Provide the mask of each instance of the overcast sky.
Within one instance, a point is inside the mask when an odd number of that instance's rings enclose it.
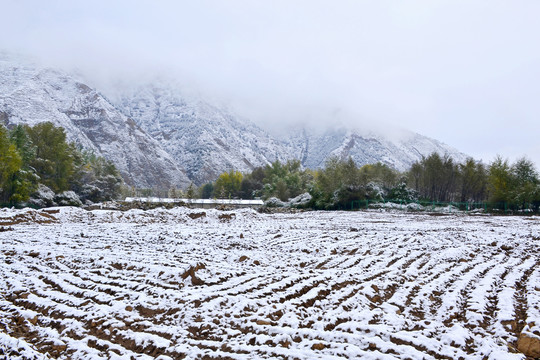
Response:
[[[540,0],[361,1],[272,0],[190,1],[48,1],[0,0],[2,19],[0,23],[0,49],[32,54],[54,64],[78,68],[100,85],[117,80],[148,80],[157,74],[176,78],[186,87],[228,103],[240,113],[267,128],[298,122],[318,124],[344,123],[359,128],[401,127],[438,139],[476,158],[490,162],[497,153],[512,160],[525,155],[540,166]]]

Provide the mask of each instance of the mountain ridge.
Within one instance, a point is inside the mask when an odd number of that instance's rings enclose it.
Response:
[[[235,169],[243,172],[252,170],[257,166],[268,164],[276,160],[285,161],[292,157],[291,152],[285,145],[254,124],[216,107],[200,99],[187,99],[180,96],[173,90],[153,87],[144,87],[129,94],[121,94],[117,106],[136,121],[138,125],[162,144],[164,148],[185,166],[187,172],[192,180],[198,184],[213,180],[226,170]]]
[[[466,156],[455,149],[436,140],[408,131],[395,139],[380,134],[346,128],[331,128],[325,131],[294,127],[284,136],[275,136],[249,120],[196,96],[187,96],[172,85],[158,82],[134,86],[114,92],[101,92],[86,81],[62,71],[0,57],[0,120],[8,125],[22,123],[31,125],[43,121],[50,121],[66,130],[68,139],[114,162],[127,183],[131,186],[149,188],[185,188],[192,182],[197,185],[215,180],[221,173],[232,169],[247,172],[277,160],[284,162],[291,159],[299,159],[305,168],[321,168],[329,157],[352,158],[359,166],[370,163],[381,162],[402,171],[407,169],[412,163],[435,151],[441,154],[448,154],[458,161],[463,161]]]
[[[20,124],[34,125],[40,122],[49,121],[65,129],[68,140],[74,141],[80,146],[114,162],[127,184],[138,187],[169,187],[176,184],[184,186],[190,182],[183,170],[160,146],[156,141],[138,128],[135,122],[120,112],[106,99],[94,89],[69,75],[54,69],[15,64],[5,59],[0,59],[0,117],[5,125]]]

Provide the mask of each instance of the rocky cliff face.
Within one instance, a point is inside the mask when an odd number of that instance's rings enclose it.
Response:
[[[287,145],[272,137],[266,132],[252,123],[202,100],[183,96],[170,87],[151,85],[120,94],[115,102],[122,111],[137,122],[137,124],[161,144],[173,158],[185,168],[189,177],[197,184],[215,180],[222,172],[234,169],[243,172],[251,171],[257,166],[265,165],[278,159],[284,162],[295,155]]]
[[[22,123],[31,125],[45,121],[51,121],[56,125],[65,128],[68,139],[114,162],[121,173],[127,184],[139,187],[169,188],[173,186],[185,187],[190,182],[184,170],[160,145],[157,141],[140,129],[134,121],[123,114],[98,92],[75,78],[59,71],[13,61],[9,59],[0,59],[0,118],[5,125]]]

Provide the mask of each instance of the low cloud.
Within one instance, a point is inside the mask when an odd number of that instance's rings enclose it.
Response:
[[[536,16],[540,11],[540,3],[534,0],[518,2],[448,1],[369,2],[365,1],[284,1],[258,2],[234,0],[230,1],[136,1],[95,1],[90,3],[55,1],[44,7],[39,1],[11,2],[4,4],[0,49],[33,54],[48,64],[71,70],[76,69],[98,86],[113,88],[116,83],[133,84],[148,82],[158,77],[179,83],[186,90],[195,91],[227,104],[267,129],[278,130],[295,123],[323,127],[341,124],[361,129],[406,128],[444,141],[474,156],[487,157],[505,147],[510,156],[533,150],[520,142],[528,134],[539,133],[540,57],[540,25]],[[540,163],[540,154],[528,154],[536,163]],[[503,144],[493,140],[500,137],[505,139]]]

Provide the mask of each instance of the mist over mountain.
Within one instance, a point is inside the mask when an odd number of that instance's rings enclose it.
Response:
[[[466,155],[451,147],[439,141],[405,130],[399,130],[399,137],[394,130],[391,136],[385,136],[379,132],[365,132],[348,128],[337,128],[320,133],[316,131],[303,131],[290,137],[288,142],[295,145],[300,151],[300,158],[304,167],[315,168],[323,167],[326,160],[331,157],[346,159],[350,157],[359,165],[371,164],[380,162],[400,171],[406,171],[416,161],[434,152],[444,155],[449,155],[456,161],[460,162],[466,159]]]
[[[105,1],[79,2],[60,0],[46,6],[35,0],[4,2],[1,25],[0,50],[30,54],[49,66],[86,75],[85,84],[101,93],[108,93],[108,86],[119,81],[136,86],[159,77],[179,82],[184,90],[201,92],[203,101],[222,110],[221,104],[273,134],[292,124],[334,130],[337,122],[363,135],[372,130],[382,130],[384,138],[392,128],[401,127],[452,145],[488,164],[499,154],[514,160],[525,156],[540,164],[539,120],[540,106],[540,48],[533,45],[539,42],[540,24],[537,19],[540,2],[533,0],[493,3],[477,0],[464,2],[442,1],[430,2],[415,0],[400,2],[345,1],[337,3],[303,0],[293,1],[251,2],[242,0],[218,1],[166,1],[152,2]]]
[[[41,67],[17,58],[13,59],[5,56],[0,59],[0,119],[5,125],[20,124],[33,125],[40,122],[49,121],[65,129],[68,139],[75,142],[82,147],[114,162],[127,184],[139,187],[148,187],[167,188],[173,186],[186,186],[189,182],[184,170],[167,152],[163,150],[159,143],[139,128],[133,120],[127,117],[97,91],[71,75],[55,69]]]
[[[175,187],[184,188],[191,182],[198,185],[215,180],[222,172],[233,170],[248,172],[277,160],[284,162],[291,159],[299,159],[304,167],[321,168],[329,157],[351,158],[359,165],[381,162],[402,171],[406,170],[413,162],[435,151],[443,155],[448,154],[459,162],[466,157],[459,151],[440,142],[412,132],[394,129],[387,135],[380,131],[331,125],[340,122],[330,116],[327,129],[292,124],[288,126],[282,125],[278,135],[266,130],[224,106],[207,101],[202,95],[188,94],[170,83],[158,80],[114,89],[108,88],[101,91],[90,86],[90,81],[58,69],[43,67],[20,59],[3,56],[0,60],[0,120],[7,125],[22,123],[31,125],[43,121],[50,121],[66,130],[69,139],[83,147],[113,161],[128,184],[138,187],[167,188]],[[268,129],[273,130],[270,122]]]
[[[118,95],[116,105],[145,131],[162,145],[165,150],[180,164],[185,168],[190,179],[197,184],[214,180],[223,172],[233,169],[245,172],[253,170],[257,166],[268,164],[276,160],[284,161],[295,157],[295,153],[282,142],[273,138],[266,132],[251,122],[225,110],[208,103],[202,99],[182,96],[174,89],[157,83],[137,88]]]

